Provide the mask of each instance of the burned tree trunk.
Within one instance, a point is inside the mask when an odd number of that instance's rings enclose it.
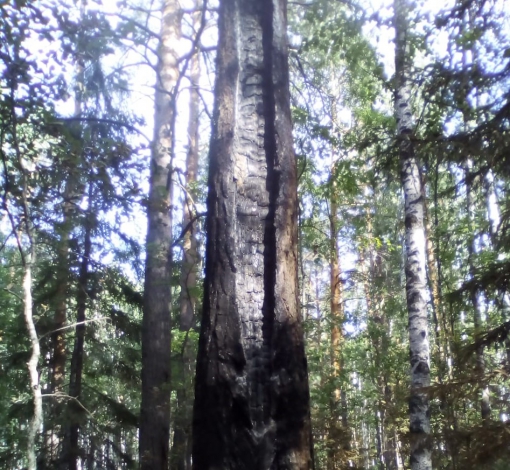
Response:
[[[286,25],[286,2],[282,0],[223,0],[220,5],[215,115],[210,153],[205,290],[197,369],[193,432],[193,468],[198,470],[217,469],[311,469],[311,456],[308,379],[298,298],[297,263],[297,185],[295,157],[293,152],[289,100]]]

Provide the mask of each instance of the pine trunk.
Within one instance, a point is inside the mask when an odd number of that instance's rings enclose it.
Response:
[[[178,75],[178,56],[175,48],[180,36],[180,8],[178,0],[166,0],[163,4],[155,99],[155,131],[152,149],[148,213],[148,229],[146,243],[146,263],[142,333],[142,397],[140,417],[139,442],[140,464],[142,470],[167,470],[169,462],[170,398],[170,351],[171,333],[170,329],[171,297],[172,191],[172,158],[174,143],[175,104]]]
[[[180,331],[189,332],[195,322],[195,313],[197,282],[197,274],[199,267],[199,256],[196,232],[197,228],[195,203],[193,199],[193,189],[197,180],[199,153],[199,101],[200,57],[198,52],[191,58],[190,75],[190,94],[188,132],[188,149],[186,163],[186,181],[183,208],[183,227],[186,231],[183,238],[183,256],[180,280],[180,295],[179,302],[180,310],[179,323]],[[194,349],[186,337],[179,359],[180,365],[179,369],[180,376],[176,383],[177,410],[175,416],[175,423],[174,436],[171,452],[171,470],[191,470],[191,430],[192,388],[195,362]],[[201,21],[200,11],[194,14],[194,30],[198,31]],[[199,8],[199,1],[194,7]]]
[[[70,373],[69,396],[73,398],[69,401],[69,415],[70,423],[68,435],[67,454],[69,470],[76,470],[79,468],[78,461],[80,455],[79,440],[80,424],[82,420],[82,416],[85,411],[81,402],[83,370],[85,331],[85,326],[88,297],[88,286],[90,259],[92,248],[92,224],[93,210],[90,206],[86,215],[83,253],[79,271],[78,286],[78,290],[76,298],[77,309],[74,345],[71,360]],[[92,204],[93,196],[92,183],[89,183],[89,204]]]
[[[196,470],[307,469],[312,467],[308,380],[298,295],[297,262],[297,185],[296,164],[292,144],[288,81],[286,15],[286,2],[282,0],[223,0],[220,4],[215,114],[210,152],[205,289],[197,369],[193,433],[193,466]]]
[[[335,164],[332,168],[331,194],[330,199],[330,287],[331,291],[330,300],[331,322],[331,355],[332,377],[335,383],[330,405],[330,417],[328,443],[328,461],[327,466],[328,470],[333,470],[342,466],[347,460],[343,454],[349,447],[347,432],[347,412],[345,403],[345,393],[340,386],[342,363],[342,350],[344,338],[343,332],[344,316],[343,287],[341,279],[341,272],[338,248],[338,225],[336,193],[337,189],[334,181],[335,175]]]
[[[395,108],[401,165],[401,178],[405,202],[405,252],[406,294],[409,323],[411,386],[409,404],[411,448],[410,462],[412,470],[427,470],[432,469],[430,435],[430,411],[427,393],[424,389],[430,385],[430,360],[427,306],[426,255],[426,243],[424,221],[424,205],[421,176],[415,153],[413,141],[414,124],[410,101],[411,93],[409,82],[410,64],[408,36],[408,14],[411,8],[406,0],[395,0],[395,14],[394,23],[396,32],[395,71]]]

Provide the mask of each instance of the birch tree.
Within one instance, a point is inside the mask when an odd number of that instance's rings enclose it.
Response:
[[[395,0],[394,7],[395,49],[395,112],[397,123],[397,137],[399,144],[401,171],[401,179],[405,202],[405,254],[406,294],[409,323],[411,386],[409,405],[411,448],[410,462],[412,470],[427,470],[432,468],[429,437],[430,431],[430,413],[428,397],[424,388],[430,385],[429,345],[427,307],[426,254],[424,215],[424,206],[421,176],[413,142],[415,125],[411,105],[410,69],[409,18],[410,4],[405,0]]]

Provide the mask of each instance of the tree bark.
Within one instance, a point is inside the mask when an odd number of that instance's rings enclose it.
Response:
[[[34,409],[32,418],[29,425],[27,450],[28,460],[28,470],[36,470],[37,465],[36,458],[36,441],[39,430],[43,420],[42,409],[42,396],[39,381],[38,364],[40,356],[40,346],[33,318],[32,279],[32,269],[35,259],[35,251],[33,247],[29,247],[30,252],[25,255],[24,260],[23,294],[24,308],[24,317],[31,344],[31,354],[27,365],[29,373]]]
[[[464,166],[466,186],[466,207],[470,229],[470,233],[474,234],[468,244],[468,255],[469,275],[472,280],[475,275],[475,270],[474,257],[477,251],[476,242],[476,237],[474,233],[474,207],[472,196],[470,169],[470,163],[466,162]],[[481,292],[477,288],[470,290],[470,300],[473,308],[474,340],[478,339],[483,330],[482,319],[482,308],[479,297]],[[486,425],[490,419],[491,411],[489,390],[487,386],[481,388],[480,405],[480,411],[483,424]],[[484,346],[481,345],[476,348],[476,367],[480,380],[484,380],[485,370],[485,361]]]
[[[74,161],[70,159],[63,195],[62,212],[61,238],[58,247],[58,269],[56,278],[57,286],[55,294],[56,303],[54,317],[54,331],[52,335],[52,346],[53,352],[52,363],[51,390],[55,397],[50,409],[53,416],[60,416],[63,407],[59,399],[58,395],[64,392],[65,374],[67,355],[65,334],[66,334],[65,326],[67,321],[67,309],[70,265],[69,258],[69,241],[72,224],[71,220],[73,209],[72,199],[76,194],[76,189],[79,185],[76,176],[79,170]],[[74,107],[74,117],[81,117],[83,109],[83,96],[85,88],[83,56],[81,34],[81,28],[76,45]],[[49,430],[49,462],[57,458],[61,442],[65,438],[63,430],[64,426],[56,426]],[[73,130],[75,139],[81,139],[81,123],[77,123]],[[82,0],[80,4],[80,20],[82,20],[85,12],[86,3]]]
[[[78,460],[80,455],[79,440],[81,417],[84,411],[81,401],[83,370],[85,331],[85,325],[88,296],[88,286],[90,259],[92,250],[92,219],[94,216],[92,202],[94,198],[93,195],[92,182],[90,182],[88,191],[89,207],[86,214],[83,252],[79,271],[78,286],[78,290],[76,298],[77,309],[74,346],[71,359],[69,391],[69,396],[72,397],[69,403],[69,417],[70,421],[67,450],[68,466],[69,470],[78,470]]]
[[[41,351],[33,314],[33,270],[36,260],[36,242],[29,200],[30,200],[29,170],[24,166],[22,150],[18,138],[18,119],[16,114],[14,97],[16,89],[13,82],[10,91],[10,123],[12,127],[12,144],[15,151],[17,163],[17,168],[21,176],[20,180],[21,186],[19,205],[20,212],[18,222],[13,215],[9,211],[6,194],[4,201],[4,208],[11,224],[12,232],[15,236],[23,270],[23,281],[22,285],[23,299],[23,316],[30,343],[30,355],[27,365],[29,376],[29,382],[33,406],[33,413],[28,426],[27,435],[27,456],[28,470],[37,470],[37,439],[40,429],[43,424],[42,395],[38,367]],[[8,184],[9,176],[5,160],[3,160],[5,184]],[[26,248],[24,248],[24,238],[26,242]],[[7,195],[7,189],[3,189]]]
[[[288,81],[286,21],[286,2],[282,0],[223,0],[220,4],[215,114],[210,152],[205,289],[197,368],[193,432],[193,468],[197,470],[258,469],[311,469],[312,463],[308,381],[298,293],[297,266],[297,175],[292,143]]]
[[[142,334],[142,397],[140,418],[139,445],[141,470],[164,470],[168,469],[169,453],[170,405],[170,351],[171,333],[170,329],[171,297],[172,189],[172,158],[174,143],[175,107],[176,89],[179,73],[177,52],[175,48],[180,36],[180,8],[178,0],[166,0],[163,4],[155,100],[155,131],[152,150],[148,213],[148,229],[146,243],[146,264]]]
[[[410,100],[411,92],[408,80],[410,71],[409,45],[407,40],[409,4],[406,0],[395,0],[394,6],[395,46],[395,108],[401,165],[401,178],[405,202],[405,252],[406,294],[409,324],[411,379],[411,387],[409,403],[411,448],[410,462],[412,470],[427,470],[432,468],[430,436],[430,411],[427,393],[423,389],[430,385],[430,358],[427,307],[426,260],[426,245],[424,221],[424,206],[421,177],[413,142],[414,123]]]
[[[345,399],[345,393],[340,386],[340,379],[342,367],[342,360],[344,336],[343,332],[344,316],[343,287],[341,277],[341,272],[338,248],[338,208],[336,192],[337,186],[334,180],[335,176],[335,162],[332,166],[330,205],[330,285],[331,292],[330,299],[331,323],[331,355],[332,377],[335,382],[334,390],[330,405],[330,417],[328,443],[328,470],[333,470],[340,467],[347,460],[342,452],[349,448],[347,424],[347,411],[344,405]]]
[[[198,50],[191,59],[190,72],[190,94],[188,132],[188,149],[186,163],[186,180],[183,207],[183,227],[188,229],[183,238],[183,256],[180,280],[180,289],[179,305],[180,309],[179,322],[180,331],[189,332],[195,321],[195,309],[197,297],[197,275],[199,267],[199,259],[198,244],[196,235],[197,223],[193,221],[196,214],[195,203],[193,199],[193,189],[197,180],[199,155],[199,127],[200,101],[199,90],[200,68],[200,58]],[[191,466],[191,424],[192,394],[188,392],[192,389],[194,370],[194,349],[186,336],[179,360],[180,364],[179,370],[181,377],[176,382],[177,411],[175,415],[174,437],[171,453],[171,470],[189,470]],[[199,0],[195,4],[197,11],[193,14],[194,30],[199,31],[201,20]]]

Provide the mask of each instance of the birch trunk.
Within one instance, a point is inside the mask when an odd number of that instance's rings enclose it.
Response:
[[[401,165],[401,178],[405,202],[405,252],[406,294],[409,323],[411,386],[409,403],[411,448],[410,462],[412,470],[431,470],[430,417],[429,401],[425,389],[430,385],[430,361],[427,309],[426,260],[426,245],[424,221],[424,206],[421,177],[413,142],[414,122],[411,107],[411,93],[409,81],[410,65],[409,49],[407,40],[409,4],[406,0],[395,0],[394,6],[395,46],[395,108]]]
[[[31,253],[25,256],[24,265],[23,291],[24,309],[24,317],[31,345],[31,354],[27,366],[29,373],[34,409],[32,418],[29,425],[27,450],[28,462],[28,470],[36,470],[37,466],[36,453],[36,442],[40,427],[43,421],[42,408],[42,396],[39,381],[38,365],[40,356],[40,346],[33,318],[32,279],[32,269],[35,259],[35,250],[30,246]]]
[[[142,330],[142,397],[140,418],[139,441],[140,464],[142,470],[164,470],[168,469],[169,453],[170,403],[170,351],[171,333],[170,329],[171,297],[172,189],[172,156],[174,145],[175,104],[178,75],[178,56],[175,48],[180,37],[180,8],[178,0],[166,0],[162,7],[162,17],[155,98],[155,130],[152,150],[148,213],[148,229],[146,243],[146,265]]]
[[[297,179],[295,158],[292,147],[286,26],[286,2],[282,0],[223,0],[220,4],[215,114],[210,152],[205,291],[198,357],[193,432],[193,468],[197,470],[272,469],[309,470],[312,466],[308,381],[297,285]]]
[[[42,395],[40,384],[38,367],[41,351],[33,314],[33,299],[32,292],[33,284],[32,273],[36,258],[36,243],[29,202],[30,198],[29,172],[24,165],[22,152],[18,138],[18,120],[13,100],[11,100],[10,117],[10,122],[12,126],[12,136],[17,162],[18,169],[21,175],[20,220],[16,222],[13,215],[9,212],[7,199],[4,200],[4,208],[11,223],[12,233],[15,235],[23,269],[23,316],[29,339],[31,351],[27,366],[33,405],[33,413],[28,426],[27,439],[27,452],[28,470],[37,470],[37,438],[43,422]],[[12,96],[14,96],[14,89],[10,89]],[[23,242],[24,237],[26,241],[26,249]]]

